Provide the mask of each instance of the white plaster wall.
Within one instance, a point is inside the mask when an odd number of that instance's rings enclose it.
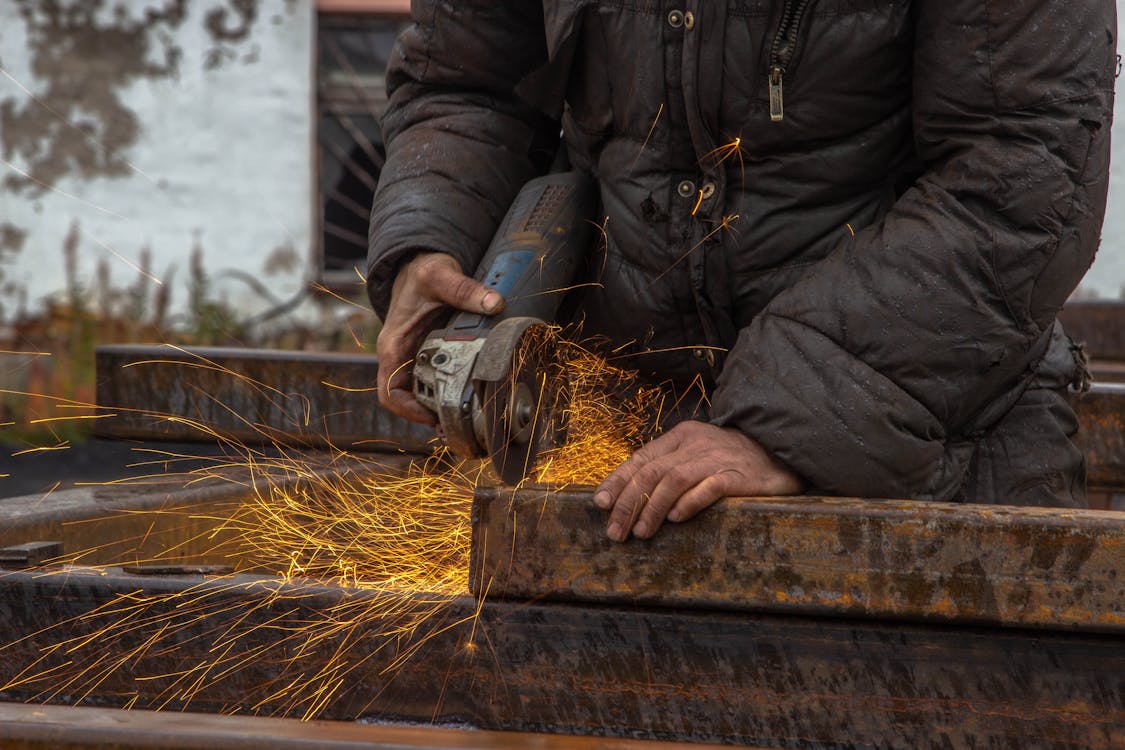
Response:
[[[224,4],[219,0],[189,0],[187,19],[173,32],[174,44],[183,51],[177,77],[136,80],[121,91],[121,101],[140,118],[142,133],[126,156],[138,169],[125,178],[61,178],[52,191],[37,197],[0,189],[0,218],[28,232],[25,246],[6,269],[7,280],[25,285],[31,303],[63,290],[61,246],[73,220],[81,222],[81,273],[91,279],[99,257],[108,260],[117,286],[134,282],[141,248],[151,247],[154,275],[164,278],[175,267],[172,302],[180,311],[185,307],[189,254],[196,243],[204,250],[204,266],[214,279],[215,294],[246,316],[270,306],[241,282],[222,278],[224,269],[236,268],[262,277],[279,298],[292,296],[307,282],[312,264],[313,215],[313,91],[312,68],[315,19],[312,0],[260,0],[260,13],[248,39],[229,47],[238,56],[214,69],[206,69],[205,53],[216,45],[203,26],[206,12]],[[21,85],[40,96],[43,84],[29,67],[25,25],[13,3],[0,2],[0,65]],[[285,272],[264,276],[268,256],[282,246],[292,247],[301,261]],[[156,1],[107,4],[106,13],[118,6],[134,17],[165,3]],[[10,78],[0,74],[0,98],[28,98]],[[16,155],[0,167],[0,178],[13,168],[25,169]]]

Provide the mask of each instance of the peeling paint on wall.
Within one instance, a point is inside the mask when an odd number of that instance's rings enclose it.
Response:
[[[258,16],[258,0],[231,0],[231,8],[222,7],[213,9],[206,14],[204,24],[215,44],[207,54],[205,67],[210,70],[220,67],[225,63],[238,60],[237,44],[247,39]],[[255,45],[246,56],[245,62],[257,61],[258,49]]]
[[[129,176],[133,170],[125,154],[136,143],[144,123],[121,99],[121,90],[139,80],[176,77],[184,53],[174,34],[187,20],[186,0],[169,0],[156,7],[145,8],[139,18],[131,16],[120,3],[108,9],[104,0],[53,1],[15,0],[26,29],[31,69],[47,88],[35,97],[7,97],[0,101],[0,147],[6,160],[21,157],[26,174],[10,173],[4,179],[5,188],[39,195],[65,175],[85,178]],[[229,0],[229,5],[208,10],[203,21],[213,43],[206,56],[208,70],[238,59],[237,46],[248,39],[258,16],[258,0]]]
[[[306,286],[310,269],[313,219],[312,61],[315,18],[314,0],[0,0],[0,251],[0,326],[10,317],[20,296],[29,301],[29,311],[66,295],[61,269],[68,227],[80,222],[74,270],[87,286],[99,279],[119,289],[136,282],[139,267],[154,267],[162,277],[180,279],[177,290],[167,289],[176,308],[186,305],[183,287],[194,246],[215,280],[215,291],[249,316]],[[250,288],[234,272],[260,276],[265,266],[276,272],[269,284],[270,299]],[[266,261],[278,247],[288,247],[305,263]]]

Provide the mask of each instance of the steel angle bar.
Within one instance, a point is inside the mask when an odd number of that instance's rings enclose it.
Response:
[[[699,611],[476,600],[453,598],[419,636],[423,645],[405,659],[406,639],[386,637],[387,624],[374,617],[300,651],[299,674],[347,675],[341,689],[325,702],[322,717],[448,722],[482,729],[733,743],[785,748],[1120,747],[1125,743],[1125,651],[1118,636]],[[0,685],[10,683],[29,663],[59,678],[55,702],[216,711],[244,711],[251,686],[292,684],[284,657],[295,649],[275,640],[318,619],[336,624],[344,603],[377,607],[389,594],[233,576],[215,579],[130,577],[118,572],[73,570],[54,575],[20,571],[0,577],[0,642],[10,643],[0,660]],[[148,618],[157,628],[185,601],[172,596],[179,590],[195,603],[206,590],[218,597],[212,617],[185,620],[175,634],[176,647],[130,654],[128,668],[111,672],[96,686],[67,682],[66,661],[84,657],[74,643],[111,644],[109,600],[124,593],[131,604],[146,594],[162,600]],[[226,679],[196,681],[190,707],[176,697],[176,677],[196,665],[209,665],[218,653],[235,658],[254,654]],[[302,711],[280,692],[253,711],[290,716]],[[22,701],[49,690],[49,684],[16,683],[1,698]],[[151,636],[138,627],[125,639],[127,648]],[[45,653],[46,645],[68,638],[66,653]]]
[[[371,356],[221,348],[176,349],[169,346],[105,346],[97,349],[98,404],[114,417],[96,420],[96,434],[101,437],[149,440],[215,441],[216,435],[251,444],[274,443],[315,447],[331,446],[360,450],[429,452],[433,446],[433,431],[398,418],[378,406],[373,387],[378,360]],[[1125,488],[1125,439],[1121,428],[1125,423],[1125,384],[1096,384],[1092,392],[1073,400],[1082,428],[1082,444],[1087,456],[1091,486],[1100,489]]]
[[[1072,400],[1080,425],[1077,442],[1086,455],[1088,484],[1093,490],[1125,491],[1125,383],[1098,383],[1087,393],[1074,396]]]
[[[341,476],[396,475],[404,473],[414,457],[403,453],[375,454],[346,458],[333,454],[288,451],[286,460],[273,469],[267,459],[252,465],[232,465],[211,470],[204,474],[172,474],[129,482],[88,485],[41,495],[8,498],[0,503],[0,567],[79,559],[85,564],[112,564],[124,561],[158,563],[166,565],[221,564],[236,559],[253,557],[253,547],[240,539],[242,533],[223,528],[220,520],[231,517],[255,492],[279,497],[299,487],[312,492],[339,482]]]
[[[1118,361],[1125,361],[1125,302],[1108,300],[1069,302],[1060,313],[1058,317],[1063,324],[1067,333],[1073,340],[1081,343],[1085,346],[1087,353],[1095,363],[1105,360]]]
[[[637,604],[851,617],[866,617],[1125,633],[1125,513],[1061,511],[994,506],[805,497],[722,500],[687,524],[668,524],[651,540],[616,544],[605,537],[605,513],[594,506],[591,490],[506,489],[481,487],[474,496],[471,580],[492,596],[539,600],[552,599],[632,606]]]
[[[1125,382],[1125,303],[1120,301],[1098,300],[1094,301],[1069,302],[1058,316],[1070,338],[1082,345],[1089,360],[1089,371],[1096,382]]]
[[[63,542],[53,541],[37,541],[10,546],[0,549],[0,568],[26,568],[37,567],[62,555],[64,550]]]
[[[216,529],[216,518],[231,515],[245,497],[247,486],[224,482],[201,483],[173,488],[115,485],[82,487],[53,492],[48,497],[30,496],[11,498],[0,504],[0,545],[17,555],[20,547],[34,545],[41,553],[27,559],[29,564],[48,563],[79,559],[89,564],[150,559],[175,552],[175,558],[206,556],[205,551],[210,550],[221,557],[214,562],[225,562],[226,554],[235,555],[235,535]],[[4,553],[0,549],[0,567],[4,567]]]
[[[429,452],[433,431],[395,416],[379,407],[375,390],[378,361],[372,356],[229,348],[179,348],[149,345],[99,346],[96,352],[97,404],[114,417],[97,420],[96,433],[99,437],[150,440],[213,441],[217,435],[249,444],[278,444],[314,447],[330,446],[362,450]]]
[[[1089,370],[1093,380],[1097,383],[1125,383],[1125,360],[1113,361],[1096,360],[1089,364]]]

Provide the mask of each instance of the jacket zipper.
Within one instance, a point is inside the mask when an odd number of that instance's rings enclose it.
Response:
[[[801,25],[807,9],[814,0],[787,0],[783,9],[781,22],[771,46],[768,73],[770,112],[771,122],[781,122],[784,117],[783,86],[783,77],[795,54]]]

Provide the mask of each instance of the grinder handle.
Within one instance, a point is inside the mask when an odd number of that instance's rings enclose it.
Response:
[[[530,317],[553,322],[566,289],[573,284],[594,236],[598,200],[596,184],[588,175],[571,171],[551,174],[529,181],[517,195],[478,268],[475,278],[486,286],[499,292],[505,299],[505,309],[494,317],[459,311],[446,327],[445,336],[472,338],[483,336],[499,321],[514,317]]]

